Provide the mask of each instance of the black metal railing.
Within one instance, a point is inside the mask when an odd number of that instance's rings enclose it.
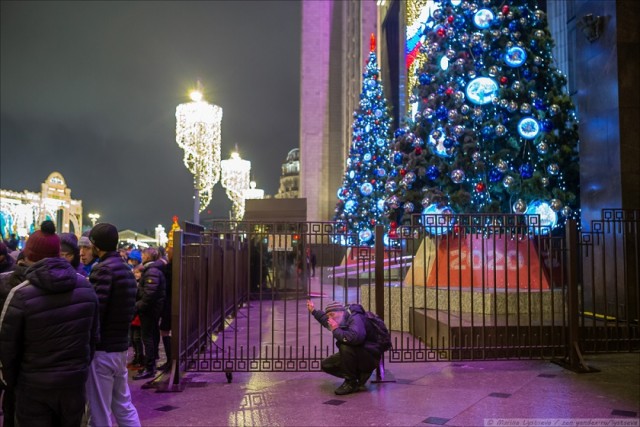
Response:
[[[174,381],[178,383],[179,371],[290,371],[319,370],[320,361],[336,350],[330,334],[319,326],[306,310],[307,298],[320,308],[330,301],[357,302],[382,316],[392,332],[394,346],[386,358],[391,362],[449,360],[564,358],[575,366],[581,351],[629,351],[638,349],[639,257],[638,211],[604,210],[602,220],[593,222],[590,231],[578,233],[576,224],[569,221],[566,234],[557,235],[544,228],[537,216],[509,215],[418,215],[388,238],[380,227],[376,228],[376,247],[358,246],[347,248],[337,244],[349,237],[336,232],[334,223],[293,223],[215,222],[206,230],[190,224],[174,235],[173,308],[175,355]]]

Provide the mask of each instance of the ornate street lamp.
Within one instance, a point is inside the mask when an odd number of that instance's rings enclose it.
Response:
[[[222,108],[205,102],[198,83],[198,89],[190,93],[191,102],[178,105],[176,109],[176,142],[184,151],[184,164],[194,177],[194,223],[199,223],[199,213],[204,210],[211,201],[213,188],[220,178],[220,153]]]
[[[221,184],[226,190],[227,195],[233,203],[232,208],[232,219],[238,221],[243,219],[245,208],[245,200],[244,193],[249,187],[250,177],[251,161],[243,160],[237,152],[232,152],[230,159],[221,161]]]
[[[92,227],[96,225],[97,220],[100,218],[100,214],[96,213],[88,213],[88,216],[91,222],[92,226]]]

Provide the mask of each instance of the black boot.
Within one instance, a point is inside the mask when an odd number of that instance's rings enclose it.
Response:
[[[335,390],[335,394],[338,395],[344,395],[353,393],[358,391],[358,381],[356,380],[351,380],[345,379],[344,383],[338,388]]]

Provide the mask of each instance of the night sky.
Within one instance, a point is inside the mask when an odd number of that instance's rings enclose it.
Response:
[[[158,223],[169,228],[173,214],[189,221],[193,215],[193,180],[182,160],[183,153],[175,141],[175,107],[188,100],[188,93],[198,79],[202,82],[206,100],[223,107],[222,134],[222,159],[228,158],[236,145],[242,158],[252,161],[252,176],[268,195],[277,193],[281,165],[289,150],[298,146],[299,118],[300,25],[301,3],[293,1],[169,1],[61,2],[1,1],[1,30],[0,188],[40,192],[40,185],[53,170],[61,173],[72,191],[71,198],[83,200],[84,224],[88,224],[87,212],[99,212],[102,221],[114,223],[118,228],[152,233]],[[213,199],[203,217],[227,218],[231,204],[219,182],[214,188]]]

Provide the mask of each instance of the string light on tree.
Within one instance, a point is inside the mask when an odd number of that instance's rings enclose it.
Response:
[[[221,161],[221,184],[226,190],[226,194],[232,202],[232,219],[238,221],[243,220],[245,209],[245,193],[248,188],[249,190],[250,180],[251,162],[247,160],[243,160],[240,156],[238,152],[232,152],[230,158]]]
[[[516,213],[539,214],[547,231],[577,215],[579,205],[578,132],[575,109],[566,89],[566,78],[553,65],[552,51],[553,41],[547,26],[545,11],[538,9],[536,0],[525,0],[508,4],[501,0],[464,1],[436,0],[422,46],[427,58],[416,71],[417,82],[412,99],[418,107],[406,126],[397,130],[392,147],[397,174],[387,181],[390,220],[402,223],[403,216],[426,200],[440,208],[447,206],[455,213]],[[426,149],[416,150],[415,141],[427,141]],[[410,185],[404,180],[411,172],[415,178]]]
[[[194,177],[194,222],[199,224],[199,215],[210,203],[214,185],[220,180],[220,167],[221,123],[223,112],[221,107],[207,103],[204,98],[198,81],[198,88],[190,93],[191,102],[178,105],[176,109],[176,141],[179,147],[184,150],[184,164]]]
[[[254,180],[250,180],[250,188],[245,190],[244,194],[244,198],[245,200],[252,199],[264,199],[264,190],[262,189],[258,189],[256,188],[257,184]]]
[[[391,120],[383,90],[375,49],[375,37],[371,34],[371,45],[369,57],[363,76],[362,88],[358,110],[354,114],[354,120],[352,126],[352,139],[342,185],[337,191],[337,202],[334,219],[337,223],[337,231],[342,235],[338,239],[340,244],[369,246],[374,244],[374,231],[376,224],[387,225],[384,202],[385,184],[391,169],[389,146]]]

